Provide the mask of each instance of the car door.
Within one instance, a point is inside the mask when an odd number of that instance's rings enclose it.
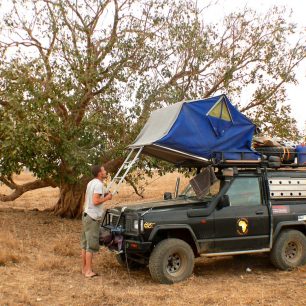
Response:
[[[269,211],[267,205],[263,199],[263,191],[261,187],[261,182],[262,178],[258,176],[241,176],[233,179],[228,189],[225,193],[229,198],[229,206],[216,209],[214,213],[215,252],[257,250],[269,247],[269,231],[270,227],[269,216]]]

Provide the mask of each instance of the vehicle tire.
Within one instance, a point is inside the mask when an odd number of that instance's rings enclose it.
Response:
[[[256,151],[269,157],[272,156],[276,156],[280,157],[283,163],[293,163],[296,155],[295,149],[294,148],[286,147],[287,148],[281,147],[269,147],[263,146],[261,147],[256,147],[255,149]]]
[[[305,235],[301,232],[297,230],[283,230],[278,237],[273,247],[270,255],[271,261],[274,266],[282,270],[289,270],[306,263],[306,239]]]
[[[116,257],[117,261],[122,267],[127,268],[127,264],[130,270],[138,270],[145,267],[145,264],[142,264],[138,262],[134,261],[129,258],[126,261],[126,257],[125,253],[120,253],[122,254],[116,254]]]
[[[194,265],[194,254],[192,249],[185,241],[178,239],[171,238],[163,240],[159,243],[157,245],[152,252],[149,261],[149,267],[150,273],[154,281],[164,284],[172,284],[186,279],[192,274]]]

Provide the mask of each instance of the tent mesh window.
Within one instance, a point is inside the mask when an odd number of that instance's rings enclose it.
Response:
[[[226,103],[223,98],[216,103],[208,113],[210,116],[225,120],[226,121],[232,121],[230,113],[226,104]]]
[[[233,125],[232,117],[226,102],[224,98],[222,97],[219,101],[218,100],[212,108],[211,108],[207,114],[207,116],[217,137],[222,137],[227,130]]]

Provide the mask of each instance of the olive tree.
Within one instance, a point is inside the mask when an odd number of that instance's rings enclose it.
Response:
[[[301,39],[294,45],[288,43],[288,38],[295,35],[295,25],[286,23],[282,12],[277,9],[270,10],[268,19],[248,9],[226,16],[222,24],[205,24],[202,10],[188,1],[146,0],[86,0],[38,1],[16,0],[11,2],[11,8],[2,21],[0,28],[0,180],[12,189],[11,194],[0,194],[0,201],[14,200],[27,191],[48,186],[59,187],[60,196],[53,209],[56,214],[68,217],[78,217],[82,208],[85,187],[89,177],[89,165],[95,163],[105,163],[111,172],[116,171],[124,156],[124,149],[137,135],[152,110],[185,99],[203,98],[222,92],[235,99],[241,95],[243,89],[251,85],[254,89],[249,101],[238,106],[243,112],[249,112],[260,121],[257,110],[260,114],[272,112],[277,116],[286,98],[285,84],[296,82],[295,69],[306,56]],[[19,186],[13,179],[13,173],[20,173],[25,166],[37,177],[35,181]],[[135,177],[131,176],[128,181],[135,187]]]

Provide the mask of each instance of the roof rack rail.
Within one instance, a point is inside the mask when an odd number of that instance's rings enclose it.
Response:
[[[282,159],[277,156],[270,156],[268,157],[263,154],[256,152],[235,152],[230,151],[226,152],[213,152],[213,157],[211,160],[212,166],[220,168],[230,167],[249,168],[271,168],[275,169],[284,168],[301,168],[306,167],[306,165],[302,164],[295,163],[282,163]],[[251,159],[247,159],[247,157],[251,157]]]

